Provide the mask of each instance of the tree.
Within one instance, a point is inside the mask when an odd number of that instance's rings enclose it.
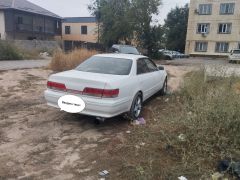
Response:
[[[156,26],[152,27],[151,25],[152,19],[153,14],[157,15],[159,13],[158,8],[161,4],[161,0],[132,0],[131,7],[131,16],[133,20],[134,24],[134,30],[136,34],[136,40],[140,43],[141,47],[142,47],[148,50],[148,54],[152,54],[153,49],[154,49],[153,45],[156,44],[156,39],[152,37],[157,35],[153,34],[155,33],[157,29]]]
[[[93,15],[96,16],[100,24],[100,42],[109,47],[113,44],[118,43],[120,43],[120,41],[125,41],[127,44],[133,37],[133,26],[131,22],[129,20],[129,12],[130,4],[129,0],[95,0],[93,4],[89,6],[89,8]]]
[[[164,25],[166,40],[166,45],[167,49],[183,52],[184,52],[185,48],[186,37],[187,31],[188,18],[189,10],[188,5],[183,6],[185,7],[180,7],[182,8],[177,7],[174,9],[172,9],[168,15],[166,20],[165,21],[165,25]]]
[[[151,52],[153,48],[152,45],[157,43],[152,41],[156,41],[157,40],[152,38],[152,34],[156,31],[156,27],[151,27],[152,17],[153,14],[158,14],[158,8],[161,3],[161,0],[95,0],[93,4],[89,8],[93,15],[98,17],[100,24],[100,39],[103,44],[109,46],[115,43],[119,43],[123,41],[127,44],[129,44],[134,41],[138,43],[141,47],[146,49]]]

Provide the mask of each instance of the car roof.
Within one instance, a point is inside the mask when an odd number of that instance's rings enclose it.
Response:
[[[113,47],[130,47],[137,48],[135,46],[129,45],[117,44],[113,44],[112,48]]]
[[[117,53],[119,54],[113,53],[109,53],[111,54],[99,54],[94,56],[101,57],[107,57],[116,58],[125,59],[138,60],[140,58],[147,58],[146,56],[140,55],[129,54],[125,54]]]

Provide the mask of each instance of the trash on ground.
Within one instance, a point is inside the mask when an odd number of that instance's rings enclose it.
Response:
[[[141,141],[140,146],[145,146],[146,143],[142,142]]]
[[[126,131],[127,134],[130,134],[132,132],[130,131]]]
[[[140,149],[140,146],[139,145],[135,145],[136,150],[137,149]]]
[[[218,180],[224,177],[224,174],[222,174],[218,172],[214,173],[212,176],[212,180]]]
[[[147,124],[146,123],[146,122],[144,118],[138,118],[138,120],[140,124],[141,125]]]
[[[164,102],[169,102],[169,98],[168,98],[164,100],[166,101]]]
[[[145,125],[146,123],[145,119],[141,117],[141,118],[136,119],[138,120],[133,121],[133,125]]]
[[[101,172],[99,172],[100,177],[101,176],[105,176],[109,174],[110,173],[106,170],[105,170]]]
[[[183,142],[187,141],[186,140],[186,136],[184,134],[180,134],[178,137],[179,140]]]
[[[180,180],[187,180],[187,178],[183,176],[177,178]]]
[[[226,171],[230,173],[233,173],[236,177],[240,178],[240,161],[236,162],[229,160],[223,160],[219,162],[218,169],[220,172],[224,172]]]

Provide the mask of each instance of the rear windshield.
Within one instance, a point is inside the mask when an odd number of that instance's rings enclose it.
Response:
[[[129,75],[131,70],[132,64],[132,60],[128,59],[124,59],[107,57],[103,57],[93,56],[85,61],[76,68],[76,70],[86,72],[98,73],[103,74],[122,75]]]
[[[234,50],[233,53],[236,54],[240,54],[240,50]]]
[[[120,48],[120,52],[126,54],[134,54],[139,55],[140,54],[136,48],[132,47],[125,46],[121,46]]]

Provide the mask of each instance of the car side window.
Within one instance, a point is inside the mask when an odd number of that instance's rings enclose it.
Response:
[[[148,73],[149,71],[145,62],[144,59],[140,59],[138,60],[137,61],[137,75],[144,74],[144,73]]]
[[[156,65],[155,66],[155,62],[154,64],[150,59],[144,59],[145,62],[147,66],[149,72],[159,71],[158,70],[158,69]]]

